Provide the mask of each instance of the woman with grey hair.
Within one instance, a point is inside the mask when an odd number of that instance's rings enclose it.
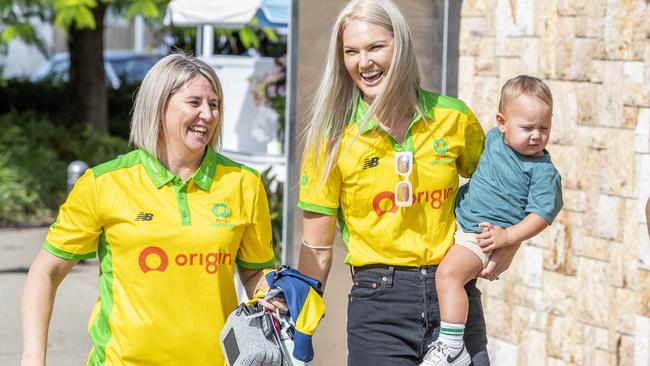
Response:
[[[145,76],[136,98],[132,120],[130,141],[137,149],[89,170],[81,177],[60,209],[57,220],[51,227],[41,250],[30,267],[22,298],[23,365],[44,365],[46,357],[48,327],[57,288],[78,260],[99,257],[99,297],[88,325],[93,345],[87,365],[122,364],[172,365],[212,365],[224,364],[218,336],[228,315],[238,304],[233,277],[236,264],[249,297],[263,281],[262,269],[273,266],[270,217],[266,194],[258,173],[219,154],[223,111],[223,93],[217,76],[211,67],[199,59],[180,54],[172,54],[160,60]]]
[[[460,100],[426,91],[420,87],[420,76],[409,27],[396,5],[391,0],[352,0],[342,9],[333,25],[323,77],[315,94],[307,129],[301,176],[299,207],[303,209],[303,234],[299,265],[300,271],[325,283],[332,263],[332,243],[337,220],[348,254],[345,261],[350,267],[353,283],[348,299],[348,364],[352,366],[365,365],[419,365],[440,330],[439,306],[435,290],[435,273],[437,266],[454,242],[455,223],[454,206],[460,176],[468,177],[475,171],[482,150],[484,134],[473,112]],[[479,291],[474,280],[465,286],[469,297],[469,318],[465,332],[465,341],[474,365],[488,365],[486,332]],[[501,251],[494,260],[509,263],[514,253]],[[445,364],[456,365],[452,356]]]

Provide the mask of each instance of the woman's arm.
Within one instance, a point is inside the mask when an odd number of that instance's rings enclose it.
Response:
[[[56,292],[59,285],[72,268],[78,262],[63,259],[55,256],[42,248],[32,263],[24,286],[21,307],[23,340],[21,365],[45,365],[48,331],[49,324]]]
[[[253,297],[257,288],[262,287],[266,284],[266,282],[263,275],[263,271],[258,269],[247,269],[238,267],[239,277],[241,281],[244,286],[247,296],[249,299]]]
[[[335,225],[335,216],[331,216],[313,213],[309,212],[305,212],[303,216],[303,240],[318,248],[309,248],[301,244],[298,270],[302,273],[317,279],[323,284],[323,289],[329,272],[332,260],[332,244]],[[264,276],[262,270],[239,268],[239,276],[245,288],[248,297],[252,298],[259,287],[267,288],[268,284]],[[262,305],[273,310],[276,307],[286,311],[286,304],[278,300],[272,300],[270,302],[259,300]]]
[[[333,254],[333,240],[336,221],[336,217],[322,214],[305,211],[303,214],[303,241],[308,245],[301,245],[300,249],[298,270],[302,273],[317,279],[325,286],[332,262]]]

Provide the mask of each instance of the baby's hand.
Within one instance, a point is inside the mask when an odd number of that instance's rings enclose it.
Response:
[[[509,243],[507,230],[497,226],[491,224],[486,222],[481,222],[479,226],[483,227],[483,231],[477,237],[479,244],[484,252],[490,252],[495,250],[501,248],[511,245],[511,243]]]

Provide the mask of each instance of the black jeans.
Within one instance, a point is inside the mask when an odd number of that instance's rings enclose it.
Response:
[[[353,285],[348,298],[348,366],[418,366],[426,353],[428,345],[438,337],[440,322],[439,306],[435,288],[435,276],[436,266],[412,267],[391,267],[380,265],[357,267],[353,269]],[[486,330],[480,296],[480,292],[476,287],[476,279],[465,286],[469,299],[469,313],[465,331],[464,340],[468,351],[472,357],[472,366],[490,366],[486,347],[487,343]]]

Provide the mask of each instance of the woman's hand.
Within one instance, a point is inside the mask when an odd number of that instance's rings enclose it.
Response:
[[[288,310],[288,306],[284,300],[276,298],[272,298],[268,300],[260,299],[257,302],[265,308],[274,312],[277,310],[278,311],[282,314],[286,313]]]
[[[483,227],[483,231],[477,237],[479,244],[484,252],[489,252],[512,245],[512,244],[509,240],[508,233],[507,229],[502,228],[498,226],[495,226],[487,222],[481,222],[479,226]]]
[[[288,311],[288,307],[284,299],[273,297],[268,299],[264,299],[268,293],[270,289],[265,277],[263,275],[258,283],[258,287],[256,291],[254,296],[258,298],[258,303],[265,308],[275,312],[277,310],[281,313],[285,313]]]
[[[499,279],[499,275],[508,269],[513,260],[515,255],[521,244],[520,242],[519,244],[508,246],[498,249],[493,252],[487,265],[480,273],[479,277],[492,281],[493,280]]]

